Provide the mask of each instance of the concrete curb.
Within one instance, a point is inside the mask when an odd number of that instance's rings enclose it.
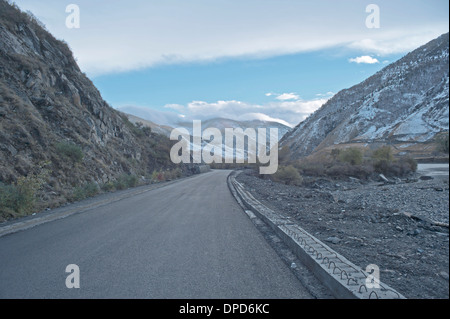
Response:
[[[406,299],[405,297],[384,283],[379,282],[379,288],[374,288],[368,287],[366,280],[370,275],[322,242],[307,232],[290,219],[279,215],[255,199],[235,178],[240,172],[233,171],[228,177],[228,185],[233,195],[249,217],[253,214],[263,220],[267,225],[271,227],[274,231],[294,253],[316,276],[332,293],[336,298],[343,299]]]

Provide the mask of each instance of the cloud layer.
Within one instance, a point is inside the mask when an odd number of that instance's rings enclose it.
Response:
[[[402,2],[378,0],[382,20],[380,29],[366,29],[365,24],[365,3],[351,0],[292,1],[288,0],[268,1],[253,0],[237,1],[176,0],[170,1],[148,1],[130,0],[125,3],[121,2],[80,0],[76,2],[80,9],[81,29],[67,29],[64,23],[66,18],[65,3],[58,0],[15,0],[25,10],[30,10],[47,25],[48,29],[59,38],[65,39],[73,50],[82,69],[90,75],[97,75],[135,70],[160,64],[184,63],[195,61],[211,61],[223,58],[246,57],[265,57],[316,50],[339,46],[373,55],[382,55],[407,52],[448,31],[448,13],[448,2],[440,0],[413,0],[406,5]]]
[[[181,121],[190,121],[195,119],[204,120],[214,118],[226,118],[240,121],[257,119],[264,121],[272,121],[281,123],[285,125],[293,127],[302,121],[321,106],[333,95],[329,92],[316,99],[310,100],[302,100],[296,95],[288,100],[277,100],[277,98],[287,93],[277,95],[276,99],[265,104],[254,104],[235,100],[211,102],[199,101],[192,101],[186,105],[176,104],[168,104],[164,106],[167,111],[158,111],[142,106],[122,106],[117,109],[132,114],[159,124],[174,126]]]

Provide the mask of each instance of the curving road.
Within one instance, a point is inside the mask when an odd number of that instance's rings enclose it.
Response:
[[[311,298],[311,296],[269,245],[235,201],[227,188],[226,179],[230,171],[212,171],[147,192],[26,230],[0,237],[0,298]],[[80,270],[80,288],[67,288],[65,284],[68,275],[65,271],[67,264],[77,264]]]

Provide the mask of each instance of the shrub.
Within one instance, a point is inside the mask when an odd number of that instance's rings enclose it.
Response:
[[[174,169],[164,172],[164,179],[167,180],[177,179],[177,178],[181,177],[182,173],[180,169],[179,168],[175,168],[177,169]]]
[[[363,160],[363,152],[358,148],[351,147],[346,149],[339,152],[338,157],[340,161],[351,164],[352,165],[358,165],[362,164]]]
[[[138,184],[138,180],[137,176],[129,174],[122,174],[122,175],[118,177],[114,184],[115,189],[120,190],[129,188],[134,187]]]
[[[369,164],[353,165],[349,163],[341,162],[340,164],[339,162],[333,164],[325,170],[325,175],[331,177],[335,178],[350,177],[355,177],[361,179],[367,179],[373,172],[373,167]]]
[[[437,150],[444,153],[449,154],[449,133],[447,132],[448,133],[441,134],[436,138]]]
[[[173,175],[172,171],[168,170],[166,172],[165,170],[162,174],[164,175],[164,179],[167,180],[171,180],[173,179]]]
[[[271,177],[274,181],[283,183],[289,185],[299,185],[301,184],[303,180],[297,169],[294,166],[291,165],[287,166],[279,166],[277,171],[275,174],[271,175]]]
[[[391,163],[385,160],[379,160],[373,163],[374,170],[378,173],[386,174],[388,173],[390,169]]]
[[[22,215],[29,213],[29,204],[32,200],[32,198],[27,197],[15,184],[9,185],[0,184],[0,214],[3,216],[7,215],[14,216],[17,214]]]
[[[396,160],[389,161],[385,159],[381,159],[375,162],[374,162],[373,166],[376,172],[385,174],[384,175],[401,177],[406,175],[417,170],[417,162],[413,158],[409,157],[403,157]]]
[[[101,185],[101,189],[106,192],[109,192],[115,190],[115,187],[113,182],[111,181],[109,181]]]
[[[154,170],[151,176],[151,181],[156,182],[158,179],[158,175],[159,173],[155,170]]]
[[[333,161],[337,161],[339,158],[341,152],[340,149],[334,148],[336,149],[332,149],[331,154],[331,158],[332,156]]]
[[[406,157],[401,159],[405,164],[409,166],[409,167],[412,172],[416,172],[417,170],[418,165],[417,161],[413,158],[409,156]]]
[[[35,206],[37,193],[42,187],[44,185],[49,174],[49,171],[40,164],[38,165],[40,172],[37,174],[30,174],[25,177],[23,176],[18,179],[16,183],[9,185],[0,184],[0,214],[4,215],[5,214],[15,216],[15,215],[24,216],[32,213]]]
[[[320,162],[300,161],[296,161],[298,162],[294,163],[295,167],[301,171],[303,175],[314,176],[323,176],[325,173],[325,164],[324,162]]]
[[[75,187],[72,194],[72,200],[77,201],[97,195],[99,192],[99,188],[97,184],[92,182],[81,186]]]
[[[382,146],[373,152],[372,158],[376,161],[384,161],[391,162],[393,159],[392,148],[389,146]]]
[[[390,146],[382,146],[373,152],[372,157],[373,161],[373,165],[376,172],[385,174],[389,174],[394,167],[392,165],[393,157],[392,150]]]
[[[389,164],[385,169],[384,174],[385,174],[389,176],[403,176],[411,172],[411,167],[405,162],[400,161],[396,161]]]
[[[154,170],[152,174],[151,179],[154,182],[159,182],[167,180],[165,179],[170,179],[170,178],[172,175],[172,173],[168,171],[166,172],[158,171]]]
[[[81,148],[77,145],[72,143],[64,142],[60,142],[56,144],[56,152],[60,155],[71,160],[76,163],[77,163],[81,162],[84,156],[84,155]]]

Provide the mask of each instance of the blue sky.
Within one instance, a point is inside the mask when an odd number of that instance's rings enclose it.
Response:
[[[228,59],[207,63],[188,63],[176,65],[167,65],[148,68],[144,70],[97,76],[93,78],[95,83],[105,96],[113,102],[122,105],[129,104],[144,105],[148,103],[156,106],[170,103],[185,104],[195,100],[213,102],[219,100],[238,100],[257,103],[264,103],[273,99],[272,95],[266,97],[266,93],[295,92],[302,98],[307,100],[317,98],[320,93],[334,92],[359,82],[373,74],[385,65],[381,63],[366,65],[347,62],[353,55],[332,56],[333,52],[324,51],[320,53],[312,52],[286,55],[262,59]],[[396,54],[388,57],[393,61],[402,55]]]
[[[296,125],[338,91],[358,83],[415,48],[448,31],[448,2],[444,0],[392,0],[388,1],[334,0],[303,1],[299,0],[167,0],[163,1],[133,0],[124,1],[56,0],[16,0],[17,4],[24,10],[29,10],[42,21],[55,36],[68,42],[81,68],[92,79],[104,98],[114,107],[163,124],[173,124],[182,114],[185,119],[201,119],[220,116],[241,120],[252,119],[276,120],[289,125]],[[66,6],[72,2],[80,7],[80,29],[70,29],[65,26]],[[367,17],[366,6],[372,3],[377,4],[380,9],[380,28],[368,29],[365,23]]]

